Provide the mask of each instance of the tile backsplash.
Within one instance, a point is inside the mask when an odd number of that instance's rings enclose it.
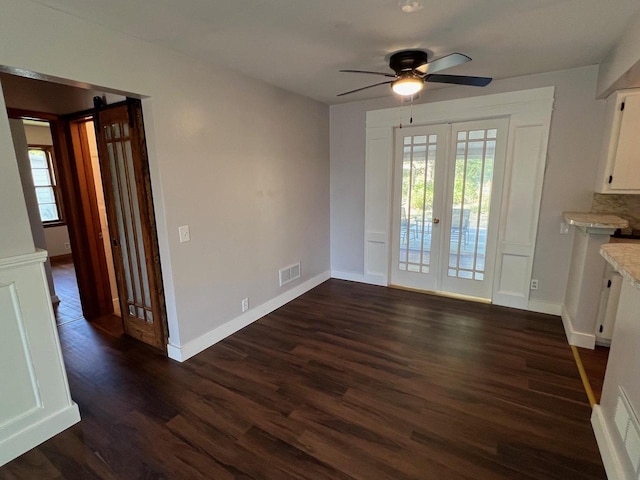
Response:
[[[602,194],[594,193],[592,204],[591,211],[595,213],[612,213],[628,220],[630,225],[629,230],[640,230],[640,195],[618,194]]]

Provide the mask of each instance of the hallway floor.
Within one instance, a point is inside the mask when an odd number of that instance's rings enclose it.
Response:
[[[52,272],[56,294],[60,300],[60,303],[54,307],[56,322],[59,326],[78,321],[87,322],[83,315],[75,269],[72,258],[66,257],[51,257]],[[117,337],[124,334],[121,317],[110,315],[101,318],[93,319],[89,322],[93,327],[98,328],[113,336]]]
[[[79,292],[73,260],[65,256],[66,257],[51,257],[52,272],[56,294],[61,301],[55,308],[56,320],[58,325],[60,325],[83,318],[82,309],[79,296]]]

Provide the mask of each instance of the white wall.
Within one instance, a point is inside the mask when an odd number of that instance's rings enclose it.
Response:
[[[143,106],[172,345],[180,346],[239,316],[242,297],[249,297],[252,307],[262,304],[299,284],[295,282],[279,288],[277,268],[302,261],[302,283],[329,270],[329,153],[328,108],[324,105],[106,29],[29,2],[6,0],[0,20],[0,64],[144,96]],[[0,226],[6,227],[8,215],[26,223],[25,206],[0,210]],[[177,241],[179,225],[190,225],[192,241],[182,244]],[[8,136],[7,120],[0,118],[0,136]],[[5,238],[0,239],[0,255],[4,255]]]
[[[44,238],[45,244],[44,248],[48,251],[50,257],[70,254],[72,250],[68,247],[69,243],[69,235],[67,225],[61,225],[59,226],[49,226],[44,228]],[[24,125],[24,129],[26,136],[27,143],[30,145],[53,145],[50,127],[46,126]],[[7,91],[5,94],[8,98],[12,98],[7,95]],[[30,98],[35,98],[32,94]],[[15,98],[11,99],[15,102]]]
[[[0,210],[0,227],[2,231],[0,235],[0,258],[34,252],[35,248],[31,231],[20,177],[8,118],[4,115],[0,115],[0,172],[0,205],[4,206]],[[4,98],[0,94],[0,112],[5,110]]]
[[[544,185],[532,277],[539,279],[539,290],[531,293],[531,300],[558,305],[562,304],[568,273],[573,235],[560,235],[561,213],[568,210],[588,211],[591,204],[600,134],[604,112],[604,101],[594,99],[598,69],[595,65],[579,68],[495,81],[486,88],[452,87],[429,90],[422,95],[421,101],[431,102],[555,85],[555,100],[549,142],[549,155]],[[344,272],[355,278],[363,275],[364,202],[365,116],[367,111],[399,106],[398,98],[386,98],[336,105],[330,108],[331,128],[331,269],[335,272]]]
[[[71,254],[70,241],[67,227],[63,224],[62,226],[48,227],[44,228],[46,247],[50,257],[53,257]]]
[[[54,141],[52,140],[51,131],[47,123],[47,126],[24,125],[24,129],[27,141],[29,145],[52,146]]]
[[[597,91],[598,96],[605,97],[615,90],[636,87],[640,86],[640,12],[630,18],[627,26],[616,45],[612,50],[605,58],[601,65],[598,78]]]
[[[25,129],[22,121],[17,119],[10,119],[10,128],[22,186],[22,189],[27,210],[33,242],[35,247],[43,250],[47,249],[45,234],[40,215],[37,198],[33,181],[30,162],[28,154],[28,141]],[[48,257],[44,263],[48,286],[52,300],[56,303],[58,300],[55,290],[50,262]]]

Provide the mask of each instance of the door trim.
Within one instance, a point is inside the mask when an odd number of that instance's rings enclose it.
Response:
[[[509,117],[509,125],[502,205],[500,215],[492,302],[496,304],[527,309],[529,297],[529,281],[532,271],[547,149],[554,95],[554,86],[534,89],[423,104],[413,106],[413,125],[423,125],[505,117]],[[392,175],[393,151],[393,129],[400,124],[409,124],[411,111],[405,107],[394,108],[367,112],[365,180],[364,282],[385,286],[389,283]]]

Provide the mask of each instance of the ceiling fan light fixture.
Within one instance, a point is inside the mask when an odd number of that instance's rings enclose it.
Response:
[[[414,95],[423,89],[424,85],[424,79],[414,76],[404,76],[393,82],[391,86],[393,92],[399,95],[404,96],[409,96]]]

